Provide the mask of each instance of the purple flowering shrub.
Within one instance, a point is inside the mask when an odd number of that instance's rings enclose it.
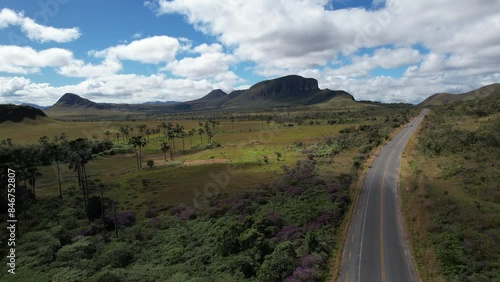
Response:
[[[286,282],[302,282],[321,281],[325,280],[323,276],[319,270],[319,266],[325,261],[319,254],[309,254],[302,257],[298,266],[294,269],[293,273],[284,280]]]
[[[170,214],[176,216],[181,219],[183,220],[187,220],[194,219],[198,216],[198,213],[194,208],[180,204],[170,209]]]
[[[294,240],[303,237],[302,230],[300,227],[292,225],[288,225],[284,227],[273,237],[273,241],[277,242],[281,242],[289,240]]]
[[[129,210],[124,210],[126,211],[118,212],[116,215],[117,226],[122,226],[129,227],[133,225],[136,221],[135,213],[133,211]]]

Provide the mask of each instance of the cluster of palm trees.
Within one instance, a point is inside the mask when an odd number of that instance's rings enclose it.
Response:
[[[156,134],[159,138],[161,132],[160,127],[161,129],[161,124],[157,125],[157,128],[148,128],[148,125],[144,124],[138,124],[136,126],[138,134],[134,136],[134,127],[130,127],[129,125],[120,126],[119,131],[121,132],[114,132],[114,133],[108,130],[109,131],[104,132],[104,134],[107,140],[109,140],[109,137],[114,134],[116,141],[118,141],[121,136],[123,141],[128,140],[130,140],[129,136],[132,135],[132,137],[142,136],[146,135],[148,141],[150,140],[150,136]]]
[[[7,148],[8,147],[12,147],[13,145],[12,140],[11,138],[8,138],[1,140],[0,143],[2,146]]]
[[[198,132],[200,136],[201,144],[203,144],[203,137],[204,133],[206,135],[208,139],[208,143],[212,143],[212,138],[214,137],[217,126],[221,123],[218,123],[220,122],[210,119],[204,123],[203,122],[199,122],[200,129],[199,127]]]
[[[182,141],[182,151],[185,152],[185,138],[189,136],[189,147],[192,148],[192,137],[197,133],[200,137],[200,145],[204,144],[203,143],[203,136],[206,135],[208,139],[208,143],[212,143],[212,138],[214,137],[216,128],[220,123],[214,120],[209,120],[204,123],[199,121],[199,129],[193,128],[191,130],[185,131],[185,127],[176,123],[175,126],[170,122],[163,122],[157,126],[163,129],[164,136],[167,138],[167,142],[162,142],[160,145],[160,149],[164,154],[165,161],[167,161],[167,152],[169,155],[171,160],[175,160],[174,159],[176,152],[176,144],[175,139],[179,137]]]
[[[24,183],[24,206],[23,208],[26,213],[26,207],[32,200],[36,200],[36,184],[37,180],[42,174],[38,171],[37,166],[55,164],[59,191],[59,197],[62,202],[63,198],[60,164],[66,163],[70,169],[73,169],[77,175],[78,186],[82,192],[86,212],[88,212],[88,202],[90,190],[86,167],[87,162],[92,159],[92,155],[111,149],[112,143],[108,141],[99,141],[80,138],[70,141],[65,133],[55,136],[51,140],[48,136],[43,136],[38,139],[39,145],[17,146],[12,146],[8,148],[2,149],[0,165],[9,167],[16,171],[17,183]],[[32,189],[28,190],[28,183]]]

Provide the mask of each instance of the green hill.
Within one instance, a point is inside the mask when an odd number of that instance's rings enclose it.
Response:
[[[461,101],[473,100],[479,98],[485,98],[490,97],[496,95],[500,95],[500,84],[496,83],[496,84],[487,85],[475,90],[468,92],[460,94],[438,93],[431,96],[426,99],[419,104],[419,106],[430,106],[450,104]]]

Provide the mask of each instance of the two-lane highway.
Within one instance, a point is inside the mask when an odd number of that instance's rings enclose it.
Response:
[[[428,110],[423,110],[419,116],[415,118],[386,144],[379,152],[365,175],[353,213],[344,245],[342,260],[339,276],[339,281],[368,281],[372,282],[381,281],[401,282],[410,281],[419,281],[406,243],[403,234],[399,204],[397,196],[398,172],[401,155],[407,143],[426,114]]]

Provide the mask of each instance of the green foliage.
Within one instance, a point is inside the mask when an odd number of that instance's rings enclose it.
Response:
[[[433,246],[439,265],[439,270],[448,281],[497,281],[500,268],[500,248],[496,238],[500,238],[500,210],[498,206],[500,202],[500,192],[497,187],[500,180],[498,168],[495,164],[500,157],[500,142],[499,95],[489,98],[455,103],[451,105],[435,107],[425,120],[418,135],[416,150],[418,163],[412,160],[409,165],[411,172],[417,179],[423,192],[414,195],[430,218],[428,237],[423,244]],[[429,171],[427,163],[431,164],[436,163],[438,172]],[[439,180],[440,185],[435,184],[433,179],[428,179],[433,176]]]
[[[286,241],[277,245],[275,249],[272,254],[266,256],[264,261],[258,272],[258,279],[261,281],[278,282],[282,281],[291,274],[297,263],[297,256],[293,245],[290,241]]]
[[[291,276],[312,280],[323,280],[327,274],[326,262],[335,244],[332,235],[347,207],[347,182],[340,179],[330,187],[316,175],[314,162],[303,161],[288,169],[283,179],[261,191],[232,197],[213,198],[208,210],[193,217],[183,215],[192,208],[174,206],[165,214],[152,217],[135,225],[120,229],[120,239],[105,243],[101,234],[74,237],[74,226],[67,221],[77,212],[69,207],[58,212],[63,223],[50,229],[56,234],[62,233],[71,238],[64,246],[58,245],[56,237],[45,231],[27,233],[20,249],[24,262],[33,269],[32,273],[43,269],[49,281],[255,281],[281,281]],[[310,255],[315,258],[304,264],[301,259]]]
[[[55,254],[61,246],[59,240],[46,231],[37,231],[28,233],[19,240],[18,245],[16,252],[24,254],[18,258],[18,264],[26,267],[33,268],[37,266],[48,264],[53,262],[55,258]]]
[[[98,246],[95,244],[95,240],[89,237],[79,237],[75,242],[69,245],[63,246],[57,253],[56,257],[59,265],[72,265],[83,260],[91,259],[93,255],[96,251]]]
[[[60,268],[58,268],[52,269],[49,273],[49,277],[50,275],[51,279],[47,281],[61,282],[71,281],[80,282],[85,282],[89,280],[87,278],[90,273],[87,270],[70,267],[64,267]],[[43,280],[39,280],[37,281],[41,281]]]
[[[135,259],[135,255],[136,251],[134,247],[124,242],[111,242],[100,249],[94,258],[94,263],[98,269],[104,268],[108,266],[112,268],[124,268],[131,264]]]

